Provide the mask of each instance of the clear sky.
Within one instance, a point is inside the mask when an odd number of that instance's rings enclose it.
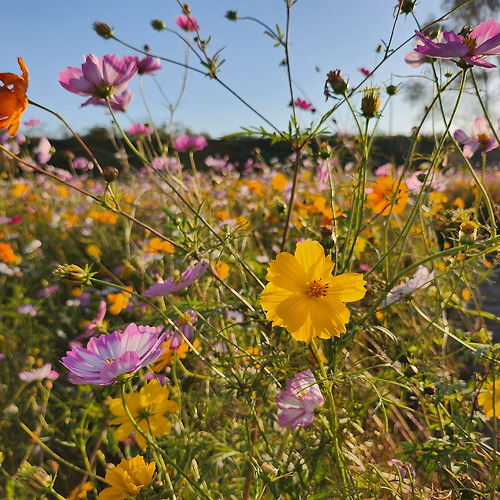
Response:
[[[0,71],[18,73],[17,56],[23,57],[30,71],[29,98],[63,115],[81,133],[95,125],[109,125],[109,118],[104,108],[79,106],[86,99],[63,89],[58,82],[59,72],[68,66],[81,66],[84,54],[93,53],[100,57],[108,53],[120,56],[135,53],[113,40],[103,40],[92,29],[93,22],[98,20],[114,27],[117,37],[140,48],[148,43],[152,54],[167,57],[181,62],[185,61],[185,45],[172,33],[153,31],[150,26],[151,19],[162,19],[168,27],[178,31],[173,18],[182,12],[176,0],[86,0],[82,2],[71,0],[15,0],[2,10],[2,34],[5,41],[0,52]],[[328,110],[334,101],[325,102],[323,88],[328,70],[341,69],[353,88],[364,78],[358,68],[372,69],[380,60],[378,45],[389,40],[396,0],[298,0],[292,9],[290,53],[290,65],[295,85],[295,96],[311,101],[319,113],[300,111],[299,121],[304,125]],[[192,15],[198,20],[202,38],[212,37],[208,49],[211,55],[222,48],[221,56],[225,61],[220,72],[221,79],[278,127],[286,127],[291,111],[285,68],[280,64],[284,57],[283,49],[276,48],[261,26],[249,21],[232,22],[224,18],[226,10],[236,10],[240,16],[254,16],[274,29],[277,24],[285,31],[285,1],[278,0],[191,0]],[[185,89],[173,120],[181,127],[187,127],[195,133],[207,133],[214,137],[239,131],[242,126],[259,126],[264,123],[217,83],[201,75],[188,73]],[[167,101],[176,102],[183,80],[183,71],[165,62],[155,78],[147,76],[143,80],[145,92],[156,124],[169,123],[170,115]],[[379,131],[408,134],[425,102],[413,107],[402,94],[396,96],[390,108],[386,110]],[[405,65],[404,55],[412,49],[410,42],[387,61],[373,76],[372,83],[382,87],[403,82],[402,76],[420,74],[420,70]],[[122,124],[148,121],[136,78],[129,86],[136,94],[126,116],[120,115]],[[25,114],[25,120],[36,117],[43,121],[39,133],[52,135],[60,130],[58,122],[47,113],[31,106]],[[416,11],[419,22],[423,23],[442,14],[439,0],[419,0]],[[392,47],[397,46],[412,35],[416,27],[413,18],[402,16],[397,26]],[[348,114],[342,110],[335,116],[337,124],[332,124],[332,131],[342,131],[349,127]],[[188,63],[201,68],[197,60],[191,55]]]

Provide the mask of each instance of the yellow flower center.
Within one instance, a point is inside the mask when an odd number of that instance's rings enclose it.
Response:
[[[471,53],[476,49],[477,45],[476,39],[468,36],[462,36],[462,41],[469,49],[469,54],[473,54]]]
[[[180,284],[185,282],[185,279],[182,275],[174,278],[173,279],[173,284],[176,285]]]
[[[306,396],[310,395],[311,393],[309,389],[304,389],[297,393],[297,397],[299,400],[300,402]]]
[[[318,278],[320,279],[315,279],[309,282],[307,286],[308,286],[307,295],[316,298],[322,297],[326,297],[329,284],[321,282],[322,278]]]

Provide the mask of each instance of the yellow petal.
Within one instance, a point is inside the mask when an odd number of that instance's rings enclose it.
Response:
[[[312,300],[310,306],[310,312],[312,324],[315,331],[315,336],[319,336],[322,338],[329,338],[333,336],[338,336],[346,331],[345,325],[349,320],[350,313],[346,306],[338,300],[337,301],[330,299],[331,300],[321,299]]]
[[[279,304],[276,308],[276,315],[281,318],[288,331],[292,333],[300,328],[306,321],[309,316],[309,304],[310,300],[307,295],[298,294],[294,294]]]
[[[263,291],[260,296],[260,303],[263,309],[267,312],[266,316],[268,320],[273,322],[273,326],[284,326],[283,322],[276,314],[276,307],[282,302],[288,298],[292,295],[292,293],[277,287],[273,283],[268,283]]]
[[[276,259],[271,261],[266,279],[278,287],[292,292],[305,293],[307,287],[308,277],[303,268],[294,256],[287,252],[283,252],[277,255]]]
[[[342,301],[343,302],[351,302],[359,300],[365,296],[366,290],[364,286],[367,282],[363,279],[363,275],[358,273],[345,273],[331,278],[329,282],[328,296],[333,296]]]
[[[323,248],[320,243],[316,241],[306,240],[306,241],[297,243],[295,254],[296,259],[304,270],[307,276],[306,281],[308,281],[331,275],[334,265],[330,258],[325,256]]]

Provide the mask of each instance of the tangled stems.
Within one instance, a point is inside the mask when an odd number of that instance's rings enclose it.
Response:
[[[310,346],[319,368],[321,376],[323,378],[329,404],[330,414],[330,422],[324,422],[332,438],[332,449],[335,461],[340,474],[340,488],[343,494],[344,498],[348,498],[349,487],[348,486],[348,474],[338,437],[339,437],[339,429],[335,401],[333,395],[333,382],[328,379],[328,376],[318,348],[314,339],[311,339]]]
[[[157,465],[160,466],[165,475],[168,485],[172,492],[174,499],[175,497],[174,490],[167,471],[165,462],[172,467],[187,480],[191,486],[195,489],[200,496],[206,499],[211,500],[211,497],[205,492],[191,479],[190,475],[185,473],[167,454],[152,438],[150,434],[143,431],[138,424],[131,413],[127,405],[125,397],[126,394],[125,387],[126,382],[122,381],[120,385],[120,391],[121,399],[125,413],[127,417],[137,433],[141,435],[151,447],[153,451]]]
[[[227,242],[215,230],[205,219],[189,202],[172,183],[168,178],[157,172],[160,177],[178,197],[182,202],[195,216],[216,238],[221,244],[225,245],[233,257],[238,260],[238,261],[245,270],[257,283],[261,288],[265,288],[262,282]],[[107,101],[108,107],[114,123],[117,127],[126,143],[135,155],[148,166],[151,167],[151,162],[142,154],[137,150],[123,130],[118,121],[111,107],[108,99]],[[166,239],[164,236],[162,239]]]
[[[57,113],[48,108],[45,107],[33,101],[28,100],[29,104],[39,108],[53,115],[63,123],[68,129],[71,133],[78,141],[90,157],[95,164],[102,176],[103,171],[99,163],[91,151],[85,143],[81,138],[64,119],[64,118]]]

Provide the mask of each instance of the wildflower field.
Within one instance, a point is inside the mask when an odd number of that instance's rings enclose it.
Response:
[[[65,152],[65,165],[53,165],[54,146],[22,117],[27,107],[38,107],[41,115],[54,112],[29,99],[29,68],[19,54],[19,73],[0,73],[0,394],[0,497],[11,499],[39,498],[120,500],[127,499],[500,499],[500,382],[499,317],[484,307],[483,286],[497,281],[500,213],[499,120],[488,109],[476,72],[495,69],[500,55],[500,24],[492,18],[456,33],[439,27],[451,12],[426,26],[419,24],[416,1],[400,0],[394,7],[394,30],[403,16],[415,17],[415,31],[407,33],[407,46],[385,46],[379,67],[391,56],[407,60],[409,70],[433,87],[433,98],[411,135],[401,165],[374,147],[379,119],[400,86],[377,81],[377,67],[348,78],[336,67],[324,74],[324,96],[331,107],[323,116],[312,115],[313,105],[294,91],[290,70],[290,123],[281,131],[262,115],[262,128],[243,127],[240,134],[287,145],[287,159],[265,159],[258,149],[238,164],[229,157],[204,155],[208,138],[161,129],[152,122],[127,125],[122,113],[133,96],[127,85],[135,78],[146,78],[182,60],[127,46],[129,56],[110,55],[125,45],[105,22],[94,23],[94,35],[108,39],[111,54],[100,57],[89,53],[60,72],[59,84],[82,98],[82,106],[106,106],[113,122],[108,149],[118,160],[117,166],[101,165],[91,147],[60,117],[84,153]],[[152,20],[150,29],[181,37],[201,64],[186,69],[207,75],[206,84],[228,86],[218,73],[222,61],[209,43],[209,27],[200,26],[188,5],[180,3],[176,20]],[[484,111],[463,130],[453,122],[466,92]],[[327,124],[340,107],[351,110],[355,133],[330,134]],[[288,61],[288,31],[267,26],[264,18],[259,24]],[[437,132],[426,139],[432,151],[422,148],[422,130],[431,120]],[[293,1],[283,1],[284,27],[293,13]],[[228,22],[242,22],[237,11],[228,11]]]

